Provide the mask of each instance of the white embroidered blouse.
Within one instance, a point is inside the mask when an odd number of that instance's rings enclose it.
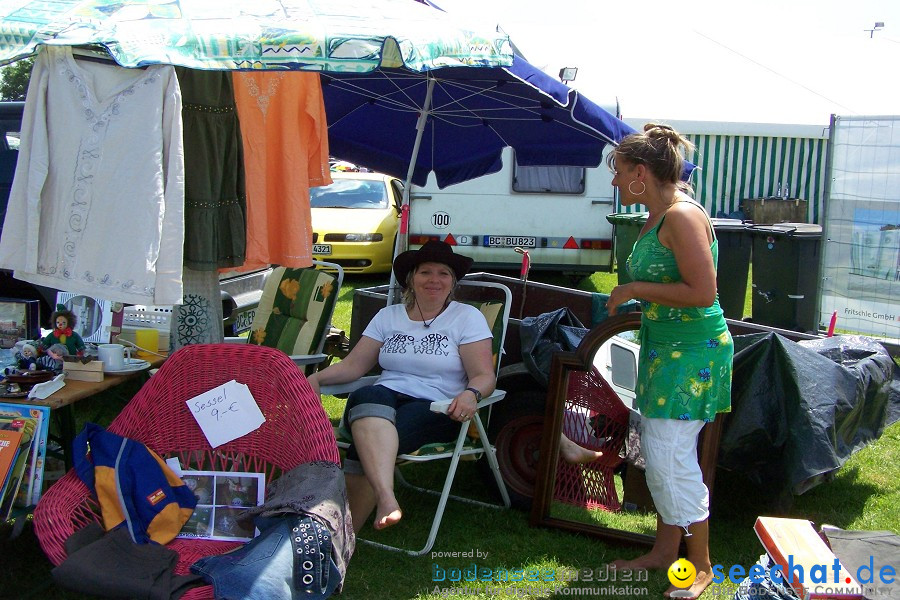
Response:
[[[153,65],[143,70],[75,60],[69,47],[43,46],[35,62],[24,109],[20,151],[0,244],[0,266],[15,270],[15,277],[29,282],[116,301],[143,304],[175,304],[181,302],[184,223],[184,163],[181,121],[181,97],[173,67]]]

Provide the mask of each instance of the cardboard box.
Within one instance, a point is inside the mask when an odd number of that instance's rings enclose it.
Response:
[[[65,360],[64,365],[64,370],[66,374],[66,379],[78,381],[95,382],[103,381],[104,377],[103,363],[101,361],[94,359],[87,362],[83,362],[79,359]]]
[[[754,528],[762,544],[773,561],[781,566],[783,577],[793,588],[801,598],[808,598],[812,600],[863,600],[862,587],[844,567],[816,532],[811,522],[806,520],[769,517],[758,517]],[[833,569],[836,563],[840,566],[837,577]]]

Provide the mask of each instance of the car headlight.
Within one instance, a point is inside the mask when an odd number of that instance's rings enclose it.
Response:
[[[383,235],[380,233],[348,233],[346,234],[326,234],[324,237],[324,241],[329,242],[377,242],[383,240]]]

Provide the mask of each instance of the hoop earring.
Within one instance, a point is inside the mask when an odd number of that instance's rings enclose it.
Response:
[[[634,180],[630,182],[628,186],[628,190],[632,195],[636,196],[640,196],[644,194],[646,190],[646,186],[645,182],[641,181],[639,182],[641,183],[643,187],[641,192],[637,193],[632,190],[632,186],[635,181],[637,180]]]

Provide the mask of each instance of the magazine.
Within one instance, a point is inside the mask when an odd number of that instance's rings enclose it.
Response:
[[[42,494],[44,478],[44,467],[46,456],[50,419],[50,408],[46,406],[8,402],[6,403],[0,402],[0,418],[7,416],[17,416],[33,418],[37,421],[36,434],[32,441],[30,458],[20,490],[15,501],[15,506],[24,507],[36,505]]]
[[[192,515],[177,537],[182,538],[196,538],[235,541],[249,541],[258,534],[253,525],[243,526],[237,520],[238,515],[248,509],[262,504],[264,500],[265,486],[265,473],[201,471],[183,471],[180,476],[184,482],[194,493],[197,498],[198,503]]]

